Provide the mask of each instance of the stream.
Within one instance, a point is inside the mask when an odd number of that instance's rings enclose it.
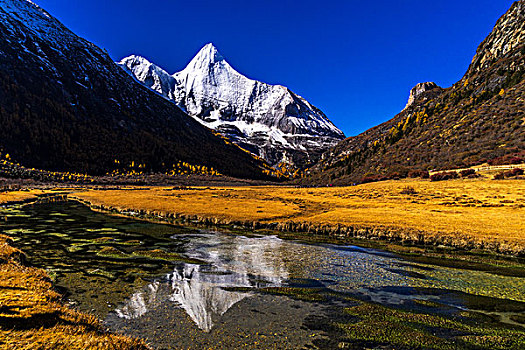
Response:
[[[356,323],[358,319],[342,310],[364,303],[385,306],[392,309],[453,318],[468,312],[478,315],[486,324],[522,329],[525,316],[525,278],[410,262],[388,252],[351,246],[308,243],[282,239],[275,235],[240,234],[152,223],[98,213],[77,202],[59,202],[3,209],[6,220],[0,227],[0,232],[13,237],[15,246],[25,252],[31,265],[46,269],[72,307],[95,314],[113,331],[144,338],[156,349],[188,348],[325,348],[342,347],[346,335],[335,325]],[[444,338],[455,336],[447,333]]]

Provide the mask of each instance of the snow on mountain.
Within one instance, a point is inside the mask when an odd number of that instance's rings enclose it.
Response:
[[[102,51],[94,45],[77,36],[63,25],[46,11],[30,0],[0,0],[0,18],[2,18],[2,24],[9,25],[8,16],[18,22],[17,24],[32,32],[37,37],[51,44],[58,49],[70,49],[72,43],[76,43],[80,41],[91,49],[102,53]],[[12,33],[18,28],[9,28]]]
[[[132,56],[123,59],[119,64],[134,77],[148,87],[174,102],[182,109],[204,125],[221,133],[242,147],[274,164],[284,161],[301,166],[317,160],[322,150],[332,146],[344,138],[344,134],[318,109],[282,85],[271,85],[250,79],[236,72],[212,44],[206,44],[183,70],[172,75],[142,57]]]

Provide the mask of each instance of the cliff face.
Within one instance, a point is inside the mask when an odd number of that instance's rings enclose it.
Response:
[[[357,136],[348,138],[324,154],[323,160],[311,170],[311,176],[306,182],[345,184],[360,181],[364,178],[384,178],[404,176],[411,172],[435,169],[445,169],[466,167],[490,161],[519,160],[525,161],[525,0],[521,0],[514,3],[507,13],[499,19],[494,29],[479,47],[470,67],[462,79],[450,88],[442,89],[431,83],[420,84],[413,89],[407,107],[392,119]]]
[[[409,107],[416,102],[416,100],[422,97],[428,98],[427,96],[427,92],[432,91],[435,93],[438,93],[442,91],[442,90],[438,85],[433,82],[424,82],[426,83],[421,83],[417,84],[414,88],[411,89],[408,101],[406,106],[405,109]]]
[[[467,76],[488,68],[498,60],[504,57],[518,47],[522,45],[525,40],[525,2],[521,1],[516,1],[506,14],[498,20],[493,30],[487,38],[479,46],[468,71]]]

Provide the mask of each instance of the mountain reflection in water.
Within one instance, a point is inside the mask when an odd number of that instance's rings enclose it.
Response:
[[[275,237],[248,238],[231,236],[203,234],[191,236],[191,240],[187,243],[190,256],[206,261],[208,265],[182,264],[176,267],[172,273],[168,274],[166,280],[153,282],[132,296],[119,308],[114,311],[119,317],[129,319],[141,317],[154,308],[161,307],[163,303],[172,302],[183,308],[201,330],[210,331],[214,324],[214,319],[222,315],[238,302],[250,296],[250,293],[227,291],[225,287],[246,287],[250,288],[273,287],[280,287],[289,275],[279,253],[282,249],[283,241]]]

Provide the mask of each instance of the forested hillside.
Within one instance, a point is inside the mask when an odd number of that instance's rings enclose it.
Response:
[[[422,171],[466,167],[487,162],[494,164],[509,162],[521,162],[525,159],[525,1],[514,2],[510,10],[498,21],[493,31],[479,47],[470,67],[464,77],[448,89],[435,88],[423,92],[404,110],[392,119],[357,136],[348,138],[326,153],[323,160],[314,168],[305,182],[343,184],[368,180],[402,177]]]
[[[177,107],[135,81],[111,60],[107,53],[74,34],[46,12],[29,1],[2,1],[0,8],[0,152],[25,166],[56,171],[68,171],[99,175],[140,163],[142,171],[168,172],[179,162],[206,167],[231,176],[251,178],[267,178],[270,171],[267,165],[196,122]]]

